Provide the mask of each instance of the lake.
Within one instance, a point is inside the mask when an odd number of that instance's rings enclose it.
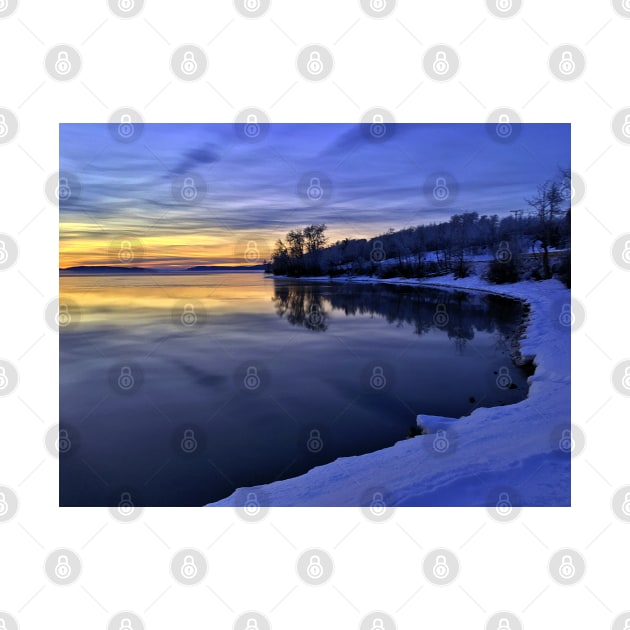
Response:
[[[523,319],[522,303],[486,294],[379,284],[324,283],[270,278],[254,272],[177,275],[62,276],[60,282],[60,504],[66,506],[113,506],[130,497],[137,506],[198,506],[224,498],[240,487],[258,485],[298,475],[342,456],[357,455],[387,447],[407,437],[418,413],[455,417],[470,414],[476,407],[512,404],[527,396],[527,375],[511,361],[511,342]]]

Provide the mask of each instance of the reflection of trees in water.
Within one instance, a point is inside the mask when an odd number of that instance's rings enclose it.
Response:
[[[275,302],[276,311],[280,317],[286,316],[287,321],[291,324],[297,326],[302,326],[310,330],[319,331],[325,331],[328,327],[328,315],[323,306],[323,297],[317,287],[303,285],[275,284],[275,296],[271,299]]]
[[[459,350],[463,350],[467,342],[473,339],[476,331],[497,334],[497,339],[506,344],[513,334],[522,316],[523,308],[520,302],[490,295],[380,284],[326,285],[312,285],[276,280],[273,300],[278,315],[287,319],[292,325],[303,326],[309,329],[325,331],[328,327],[328,313],[324,307],[342,312],[347,316],[364,315],[383,317],[390,324],[401,326],[407,324],[412,326],[416,334],[421,335],[433,329],[444,330]]]

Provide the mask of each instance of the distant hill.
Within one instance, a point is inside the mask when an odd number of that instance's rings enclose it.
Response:
[[[77,266],[59,269],[60,274],[66,274],[70,275],[75,274],[96,275],[100,274],[109,275],[150,274],[172,274],[192,272],[203,273],[214,272],[237,271],[262,271],[266,268],[264,264],[246,265],[229,266],[223,265],[201,266],[197,266],[181,270],[152,268],[134,267],[110,266]]]
[[[74,266],[76,267],[60,268],[60,273],[92,274],[140,274],[155,273],[155,270],[138,267],[99,266]]]

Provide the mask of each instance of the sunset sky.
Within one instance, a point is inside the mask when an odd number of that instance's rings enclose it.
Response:
[[[269,256],[274,242],[291,228],[326,222],[331,241],[347,237],[371,237],[390,229],[448,219],[452,213],[466,211],[506,216],[510,210],[527,207],[523,198],[531,196],[539,182],[558,176],[558,167],[570,167],[570,126],[561,124],[521,124],[513,142],[497,142],[486,124],[410,124],[390,126],[388,140],[376,141],[369,135],[369,124],[269,124],[252,140],[233,124],[145,124],[135,129],[142,132],[131,143],[116,140],[116,124],[61,124],[60,129],[60,169],[73,193],[60,200],[60,266],[125,264],[118,254],[123,243],[134,249],[133,266],[183,268],[195,265],[248,264],[244,251],[255,246],[261,259]],[[431,194],[434,181],[444,173],[451,193],[446,203],[436,203]],[[322,199],[307,198],[306,191],[316,178],[324,191]],[[193,200],[182,197],[182,187],[193,182]]]

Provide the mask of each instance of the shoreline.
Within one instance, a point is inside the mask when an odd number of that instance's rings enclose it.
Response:
[[[467,417],[451,418],[418,415],[416,422],[426,433],[371,453],[338,459],[310,470],[300,476],[249,488],[260,491],[269,506],[311,505],[316,506],[364,506],[363,494],[357,492],[356,485],[386,490],[387,505],[488,505],[490,489],[471,488],[481,475],[491,480],[486,485],[514,486],[513,491],[520,505],[570,505],[570,458],[558,456],[553,437],[562,427],[570,427],[570,332],[554,329],[554,322],[547,317],[559,300],[570,301],[570,290],[556,280],[528,281],[502,285],[491,285],[477,276],[455,280],[451,274],[437,279],[373,278],[362,276],[350,278],[264,276],[300,281],[316,281],[330,283],[378,283],[482,292],[522,301],[528,309],[516,335],[519,358],[535,365],[535,371],[528,379],[528,393],[526,399],[511,405],[475,408]],[[458,456],[434,458],[425,446],[432,434],[446,428],[454,434]],[[211,505],[237,506],[244,489],[240,488],[231,495]],[[531,480],[522,481],[534,487],[519,489],[519,472],[532,466]],[[425,466],[417,469],[419,456]]]

